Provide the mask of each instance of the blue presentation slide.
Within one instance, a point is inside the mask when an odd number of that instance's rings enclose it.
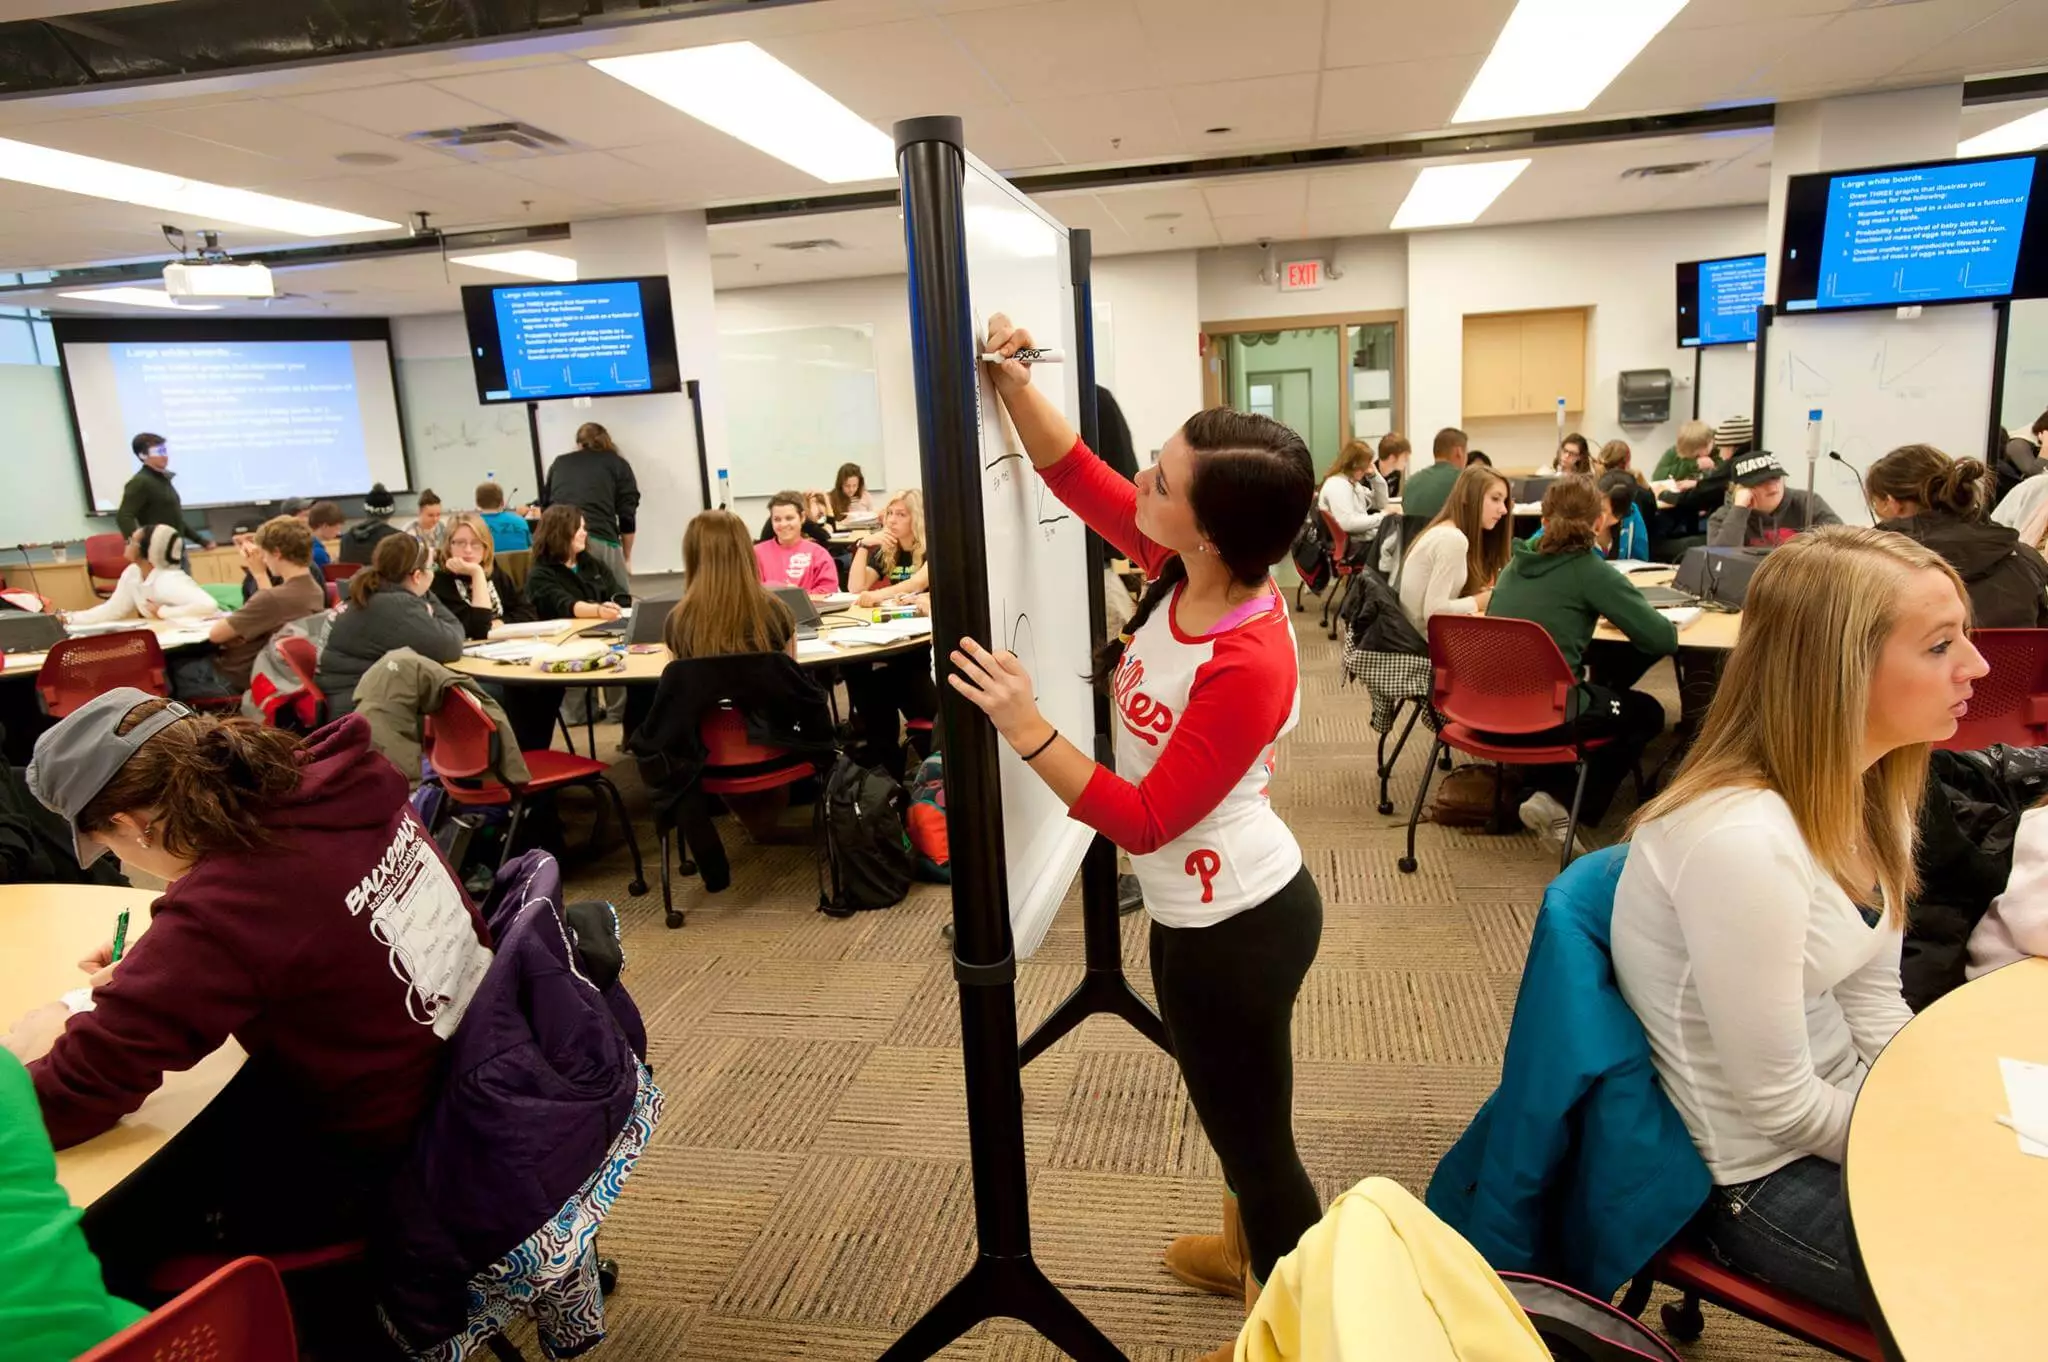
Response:
[[[190,505],[249,501],[254,498],[368,486],[371,479],[352,343],[341,341],[126,343],[108,346],[124,430],[161,432],[169,438],[181,498]]]
[[[490,400],[534,400],[577,395],[598,395],[651,391],[652,379],[640,287],[635,280],[498,289],[493,295],[507,388],[487,395]]]
[[[1786,302],[1786,310],[1899,304],[2006,295],[2013,286],[2036,159],[2029,156],[2007,160],[1935,166],[1835,177],[1829,187],[1818,297]]]
[[[1756,340],[1757,309],[1765,300],[1766,263],[1763,254],[1749,257],[1703,262],[1699,265],[1697,317],[1700,343],[1709,345]]]

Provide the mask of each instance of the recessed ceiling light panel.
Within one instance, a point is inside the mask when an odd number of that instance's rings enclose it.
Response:
[[[122,286],[60,292],[59,296],[87,302],[133,306],[189,312],[221,310],[217,304],[180,303],[163,290],[136,286]]]
[[[1453,117],[1453,123],[1497,120],[1585,110],[1686,4],[1686,0],[1519,0]]]
[[[1422,170],[1390,225],[1393,230],[1466,224],[1475,221],[1531,163],[1528,158],[1514,160],[1434,166]]]
[[[566,256],[543,251],[519,249],[493,252],[481,252],[449,257],[449,262],[501,273],[556,282],[572,282],[578,278],[578,262]]]

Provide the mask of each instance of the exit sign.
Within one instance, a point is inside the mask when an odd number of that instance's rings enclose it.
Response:
[[[1320,289],[1323,284],[1323,261],[1313,259],[1285,263],[1282,267],[1280,286],[1281,291],[1296,291]]]

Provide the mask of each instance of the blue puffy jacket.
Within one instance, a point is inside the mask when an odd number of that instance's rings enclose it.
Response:
[[[1500,1085],[1438,1167],[1428,1188],[1428,1207],[1471,1242],[1497,1271],[1534,1272],[1607,1300],[1679,1232],[1707,1198],[1711,1179],[1685,1127],[1658,1084],[1646,1035],[1617,987],[1610,958],[1609,935],[1615,888],[1628,852],[1624,844],[1581,856],[1549,886],[1536,922],[1507,1044]]]

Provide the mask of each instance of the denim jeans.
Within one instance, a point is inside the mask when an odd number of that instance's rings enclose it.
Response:
[[[1715,1186],[1694,1223],[1713,1254],[1723,1265],[1817,1305],[1855,1319],[1864,1318],[1861,1284],[1849,1250],[1843,1182],[1839,1164],[1809,1155],[1760,1178],[1741,1183]]]

